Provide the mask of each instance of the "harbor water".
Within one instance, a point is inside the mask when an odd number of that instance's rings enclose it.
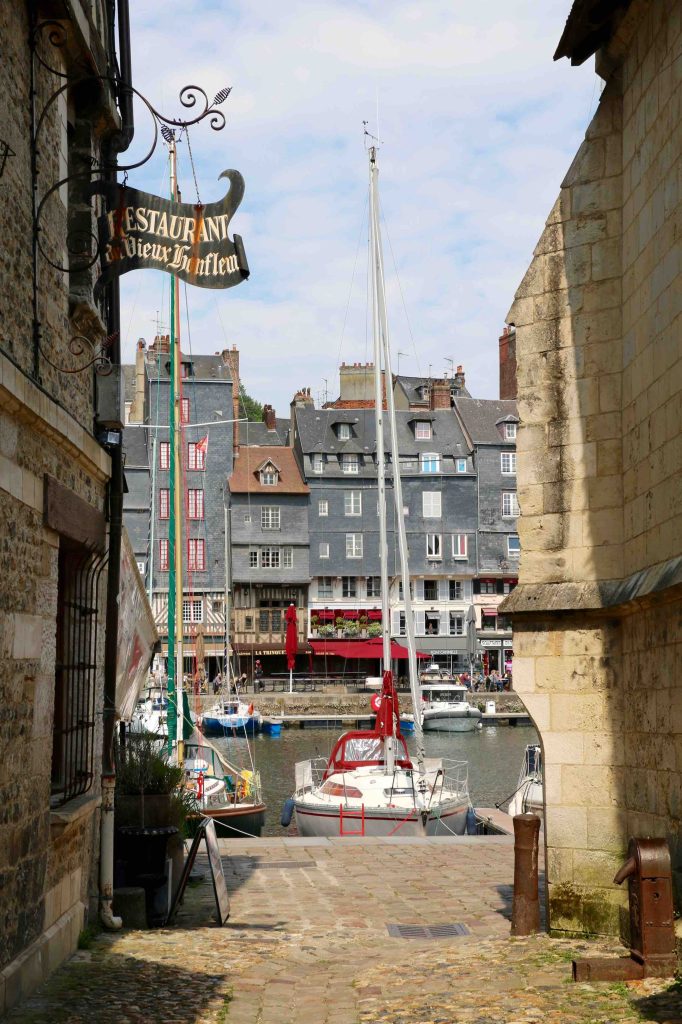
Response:
[[[471,733],[425,733],[426,757],[441,757],[467,761],[469,766],[469,791],[474,807],[493,807],[513,794],[517,785],[526,744],[537,742],[537,734],[531,726],[486,726]],[[331,728],[287,728],[276,738],[261,734],[249,740],[231,737],[212,740],[229,760],[241,767],[254,768],[260,772],[267,812],[264,835],[273,836],[292,834],[292,829],[283,829],[279,823],[283,802],[294,793],[294,763],[314,757],[328,757],[334,743],[343,730],[336,726]],[[406,738],[409,750],[414,751],[413,736]]]

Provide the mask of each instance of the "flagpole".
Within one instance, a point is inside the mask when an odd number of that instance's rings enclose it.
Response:
[[[172,275],[171,353],[171,374],[173,389],[171,408],[173,417],[172,428],[174,435],[174,477],[173,500],[175,572],[175,606],[176,625],[175,629],[176,739],[177,761],[182,765],[184,761],[184,703],[183,699],[184,669],[183,643],[184,639],[182,532],[182,445],[181,372],[179,297],[179,282],[177,276]],[[170,142],[171,195],[174,202],[180,202],[177,179],[177,155],[175,139]]]

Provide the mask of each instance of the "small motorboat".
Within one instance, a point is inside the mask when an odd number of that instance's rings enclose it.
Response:
[[[251,735],[262,730],[263,718],[259,711],[255,709],[253,704],[235,698],[220,701],[198,718],[198,725],[205,736]]]
[[[512,817],[518,814],[531,813],[543,817],[544,810],[542,766],[542,752],[539,744],[528,744],[525,749],[523,765],[519,776],[518,787],[508,803],[507,813]]]
[[[421,709],[423,731],[439,731],[468,732],[482,727],[482,712],[467,701],[468,691],[464,685],[453,682],[426,682],[421,685],[422,704]]]
[[[166,738],[168,734],[167,718],[168,706],[167,691],[161,686],[149,686],[143,692],[135,707],[130,723],[130,731],[136,733],[149,733],[160,738]]]

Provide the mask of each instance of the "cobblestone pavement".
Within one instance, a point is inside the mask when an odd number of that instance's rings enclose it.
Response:
[[[574,955],[623,954],[623,950],[607,944],[551,940],[545,934],[528,939],[509,939],[514,854],[508,838],[335,840],[278,839],[221,843],[231,903],[230,922],[220,930],[212,921],[215,909],[210,877],[189,890],[174,929],[98,935],[89,950],[81,950],[34,997],[8,1016],[7,1021],[29,1024],[284,1024],[531,1024],[628,1024],[641,1020],[682,1024],[682,991],[668,982],[572,984],[570,962]],[[389,934],[388,924],[439,928],[441,937],[397,937]],[[460,925],[450,937],[441,935],[447,925]],[[198,869],[206,871],[206,861],[198,858]]]

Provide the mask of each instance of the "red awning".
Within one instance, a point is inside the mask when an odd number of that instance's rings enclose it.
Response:
[[[317,616],[318,620],[323,621],[334,621],[335,615],[333,611],[325,609],[312,609],[312,616]]]
[[[378,609],[371,609],[366,613],[369,620],[373,620],[382,621],[382,611]]]
[[[309,644],[315,654],[343,657],[349,659],[359,659],[363,658],[378,659],[382,657],[383,646],[381,638],[374,638],[367,640],[349,640],[345,639],[337,640],[331,638],[327,640],[310,640]],[[391,658],[403,660],[408,658],[408,650],[393,640],[391,646]],[[430,658],[429,653],[417,652],[417,658]]]
[[[482,614],[489,616],[495,616],[499,613],[496,607],[482,608]]]
[[[358,610],[344,610],[340,613],[343,618],[352,620],[356,620],[359,616]]]

